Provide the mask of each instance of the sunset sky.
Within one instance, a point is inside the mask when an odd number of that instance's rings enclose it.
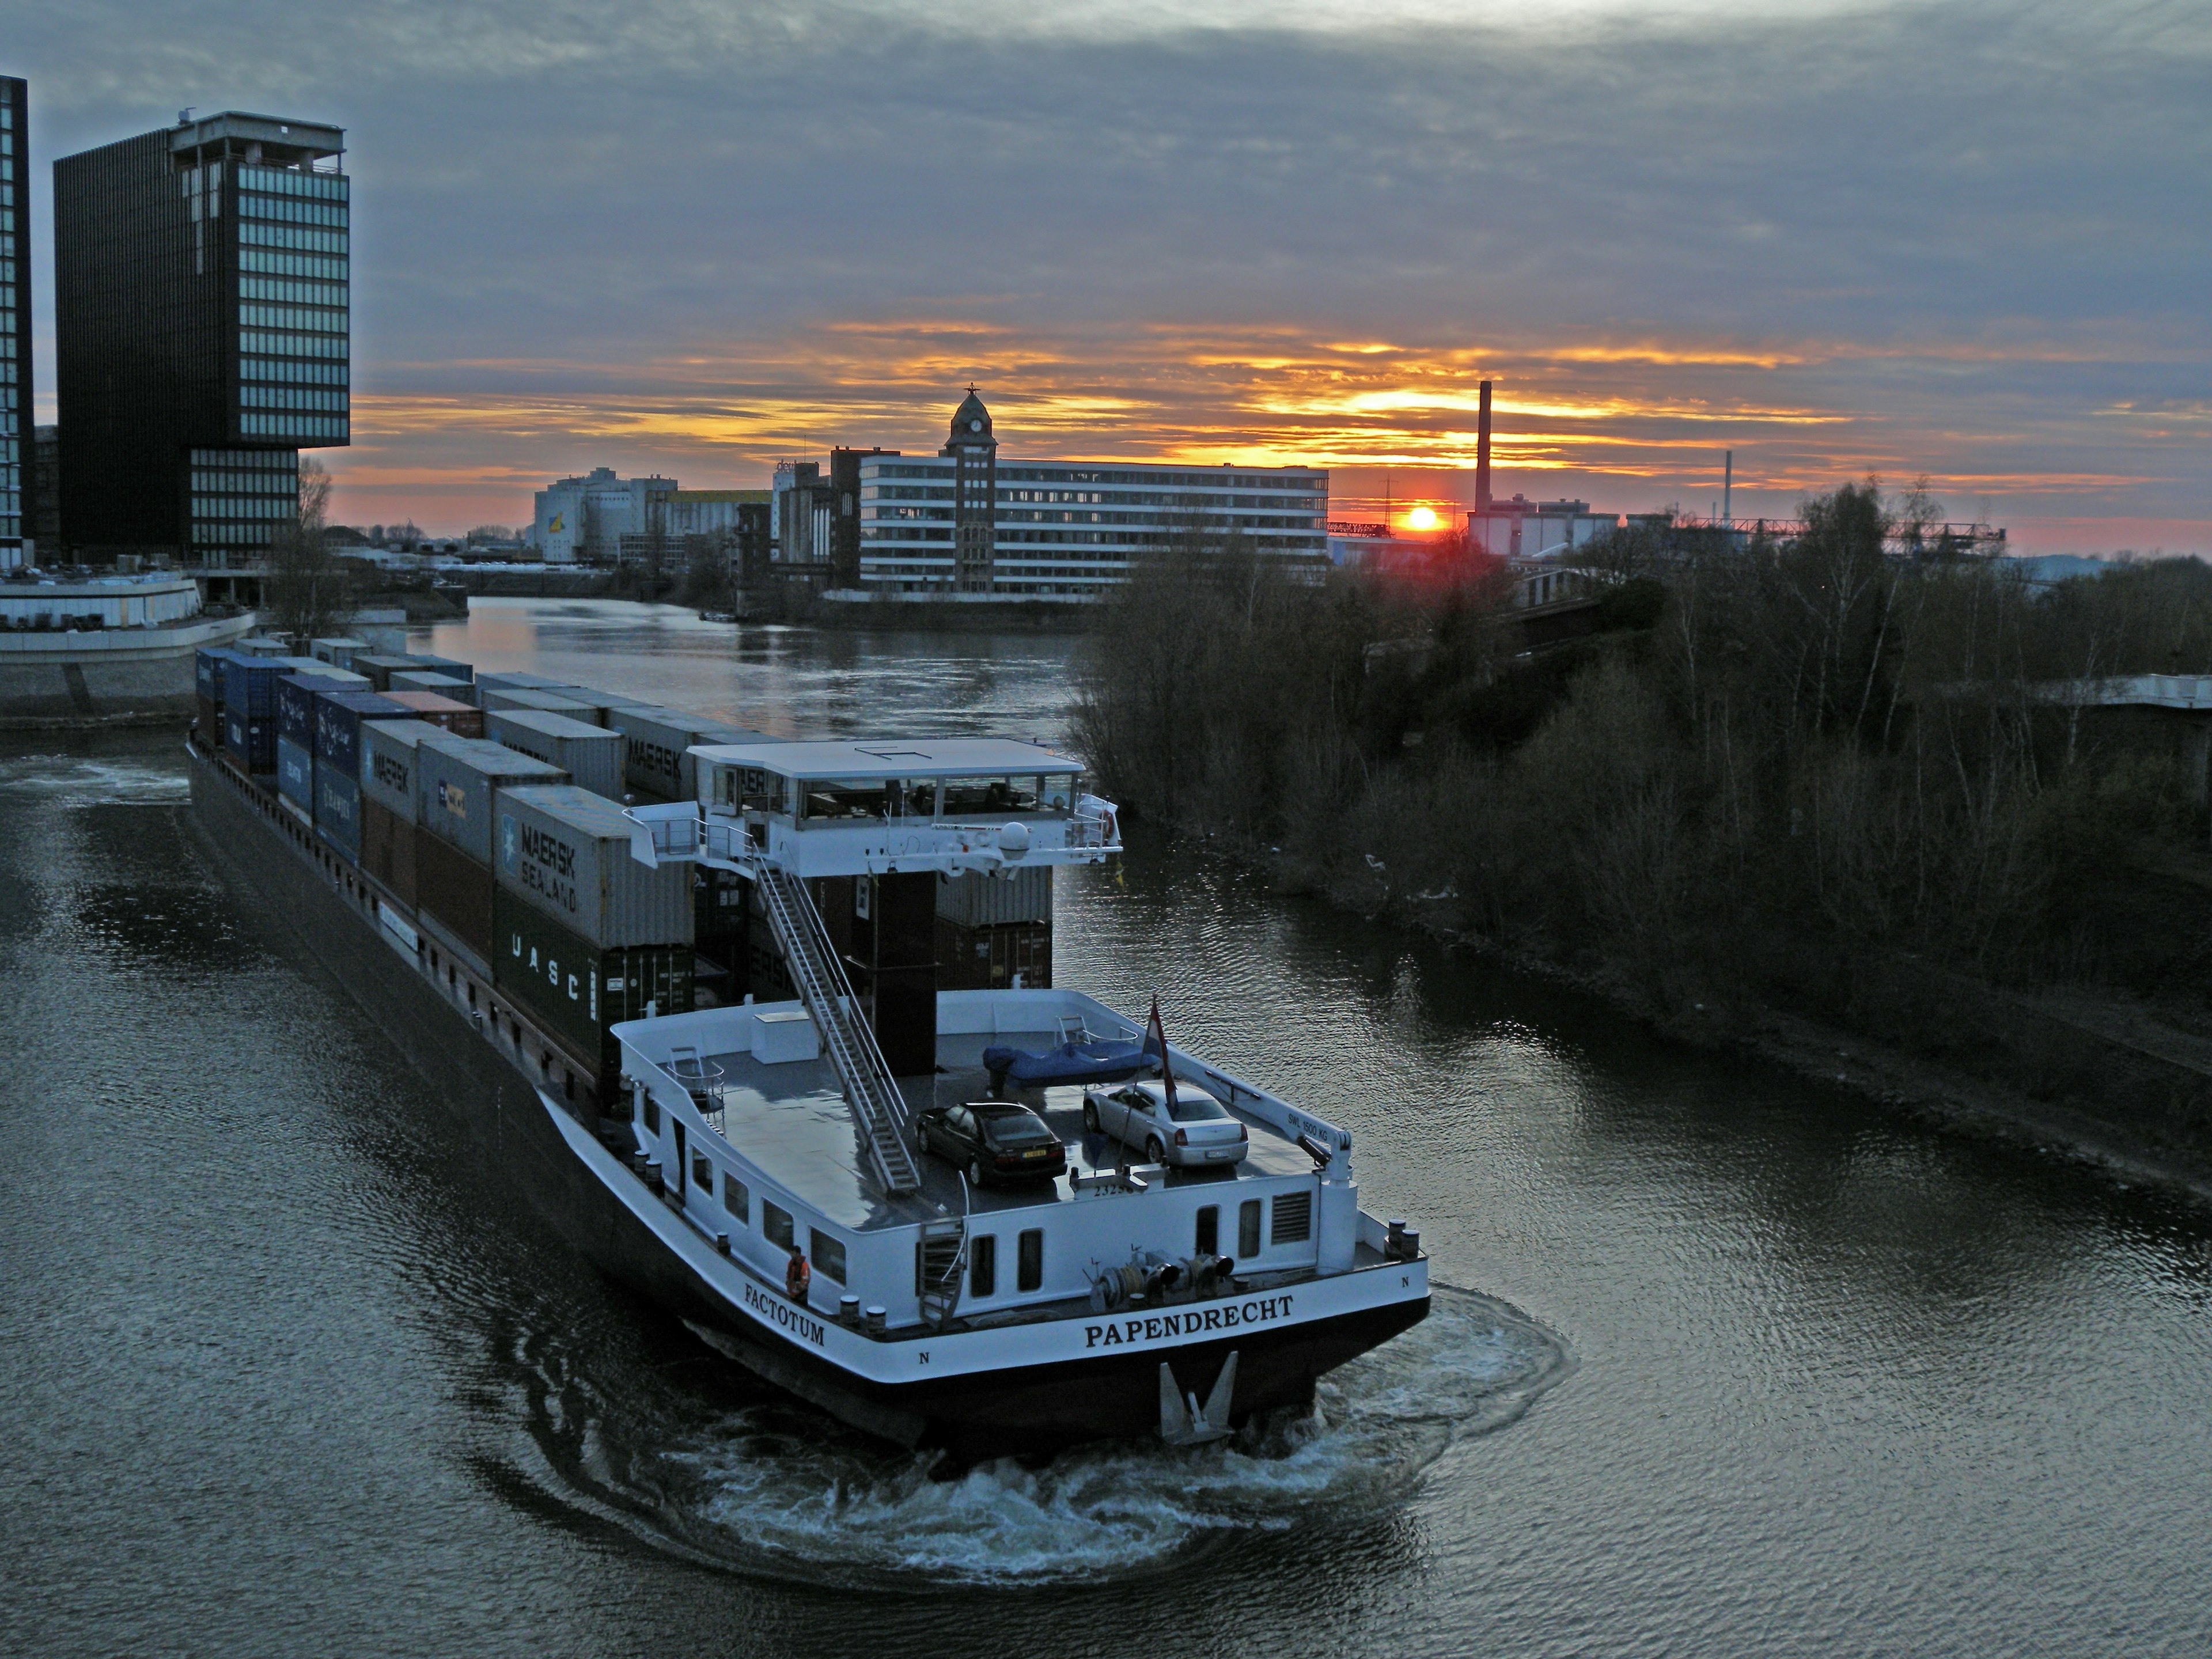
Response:
[[[41,354],[52,337],[46,164],[54,156],[222,107],[333,121],[347,127],[355,193],[355,445],[329,452],[338,518],[446,529],[527,521],[532,489],[597,464],[705,487],[764,484],[775,459],[844,443],[933,450],[964,382],[981,384],[1012,454],[1326,464],[1345,517],[1374,495],[1471,501],[1477,380],[1497,379],[1500,492],[1579,495],[1606,510],[1711,509],[1733,447],[1738,514],[1788,514],[1803,493],[1870,471],[1900,484],[1923,472],[1954,518],[1995,518],[2033,550],[2212,550],[2212,11],[2197,3],[1863,5],[1539,0],[1512,6],[1439,0],[773,5],[708,0],[360,0],[343,7],[246,0],[6,0],[0,70],[31,79]]]

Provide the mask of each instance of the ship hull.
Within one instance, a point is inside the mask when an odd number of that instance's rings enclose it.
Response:
[[[1425,1263],[1406,1264],[1401,1295],[1312,1316],[1276,1318],[1265,1292],[1245,1299],[1269,1316],[1212,1340],[1159,1342],[1157,1329],[1204,1310],[1155,1310],[1150,1317],[1056,1321],[1014,1331],[874,1343],[790,1305],[738,1272],[603,1146],[580,1116],[569,1112],[376,922],[366,884],[217,760],[192,751],[193,817],[209,858],[273,924],[280,922],[440,1091],[483,1147],[503,1194],[522,1199],[602,1272],[678,1315],[717,1352],[860,1431],[908,1447],[942,1447],[959,1459],[1048,1455],[1087,1440],[1153,1435],[1160,1428],[1159,1369],[1167,1363],[1180,1392],[1204,1400],[1232,1351],[1238,1358],[1231,1421],[1310,1402],[1317,1377],[1420,1321],[1428,1310]],[[891,1381],[839,1364],[833,1349],[930,1363],[933,1340],[942,1372]],[[960,1356],[988,1342],[1005,1357],[981,1370]],[[1295,1297],[1369,1276],[1365,1272],[1281,1294],[1285,1316]],[[1046,1349],[1078,1347],[1073,1356],[1025,1358],[1022,1347]]]

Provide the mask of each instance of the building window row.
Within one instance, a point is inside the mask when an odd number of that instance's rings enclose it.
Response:
[[[256,449],[193,449],[189,453],[190,465],[194,467],[226,467],[258,471],[278,472],[289,479],[296,477],[297,457],[286,452]],[[214,488],[234,489],[257,488],[250,485],[210,486]]]
[[[347,314],[343,311],[319,311],[286,306],[240,304],[239,319],[241,326],[318,331],[343,336],[348,332]]]
[[[272,247],[301,249],[344,257],[349,252],[349,239],[346,232],[241,222],[239,227],[240,244]]]
[[[348,393],[342,390],[317,390],[289,386],[247,384],[240,386],[241,406],[252,409],[311,410],[343,413],[348,408]]]
[[[240,432],[246,435],[343,441],[348,437],[348,419],[343,416],[330,416],[248,412],[240,415]]]
[[[343,202],[349,197],[349,179],[343,174],[313,173],[241,164],[238,174],[240,187],[271,195],[301,197]]]
[[[325,283],[266,277],[242,276],[239,284],[242,299],[319,305],[342,309],[347,306],[348,288],[344,283]]]
[[[265,522],[203,522],[195,520],[191,526],[191,535],[194,544],[220,546],[264,546],[272,540],[275,526]]]
[[[239,197],[239,211],[241,217],[342,229],[348,227],[348,208],[343,203],[316,200],[301,200],[259,194],[243,187]]]
[[[296,509],[295,500],[274,497],[194,497],[191,505],[194,520],[234,519],[279,520],[292,517]]]
[[[285,455],[285,471],[261,472],[195,466],[190,472],[191,489],[198,495],[251,495],[289,501],[296,501],[297,487],[296,461]]]
[[[271,275],[326,278],[343,282],[349,276],[349,261],[343,257],[241,248],[240,260],[241,271]]]
[[[283,382],[343,387],[349,385],[349,365],[343,361],[272,359],[265,357],[242,357],[239,365],[241,380]]]
[[[348,343],[343,335],[282,333],[245,329],[240,335],[240,346],[243,352],[294,357],[313,356],[345,361],[349,357]]]

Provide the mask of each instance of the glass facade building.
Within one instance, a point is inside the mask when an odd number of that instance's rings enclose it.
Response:
[[[55,164],[57,373],[64,527],[82,556],[100,562],[120,553],[178,554],[210,568],[257,562],[295,510],[299,451],[349,442],[349,191],[340,129],[230,112],[64,158]]]
[[[33,425],[30,314],[30,227],[27,138],[27,83],[21,78],[0,77],[0,568],[26,563],[24,543],[33,531]]]
[[[1176,464],[1030,461],[999,456],[988,412],[972,389],[956,416],[947,446],[940,457],[871,455],[860,462],[861,591],[888,594],[977,593],[1091,599],[1127,580],[1133,561],[1195,536],[1212,542],[1241,534],[1256,550],[1319,573],[1327,564],[1328,472],[1310,468],[1198,468]]]

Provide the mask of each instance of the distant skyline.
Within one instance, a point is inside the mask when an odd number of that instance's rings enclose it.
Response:
[[[1954,518],[1996,518],[2032,551],[2211,550],[2212,14],[2161,0],[2108,14],[2027,4],[1335,3],[904,7],[639,0],[619,9],[501,0],[436,8],[82,0],[67,9],[9,3],[0,71],[30,80],[40,417],[52,419],[51,161],[168,121],[185,105],[322,118],[346,127],[355,186],[354,447],[326,452],[339,518],[450,530],[527,520],[533,490],[599,464],[711,487],[760,485],[776,460],[843,443],[933,451],[963,384],[981,384],[1009,453],[1327,465],[1342,497],[1471,501],[1476,381],[1498,380],[1498,487],[1622,510],[1710,510],[1732,447],[1739,515],[1787,515],[1802,495],[1871,471],[1901,487],[1923,472]]]

